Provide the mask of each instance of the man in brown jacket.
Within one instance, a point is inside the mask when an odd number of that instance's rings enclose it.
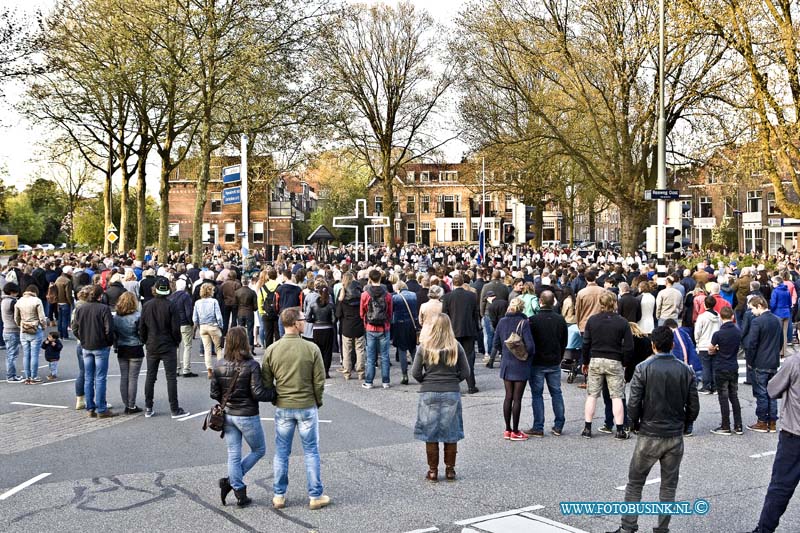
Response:
[[[741,276],[737,279],[733,285],[733,289],[735,293],[736,301],[736,305],[734,309],[736,321],[737,324],[742,324],[746,308],[747,296],[750,291],[750,282],[753,280],[751,267],[746,267],[742,269]]]
[[[61,339],[68,339],[68,328],[70,323],[72,307],[74,303],[73,295],[72,270],[71,266],[67,265],[63,267],[61,275],[54,282],[57,292],[57,298],[56,300],[58,312],[58,331]]]
[[[582,334],[585,329],[586,323],[590,317],[602,311],[602,307],[600,304],[600,296],[608,291],[596,284],[597,271],[593,270],[589,270],[583,275],[588,285],[578,292],[576,299],[576,319],[579,330]]]

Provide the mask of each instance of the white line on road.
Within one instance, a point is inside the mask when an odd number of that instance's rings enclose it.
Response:
[[[515,515],[520,513],[539,510],[545,507],[542,505],[534,505],[532,506],[526,507],[483,516],[455,522],[456,525],[463,526],[485,521],[496,518],[501,518],[507,516]]]
[[[775,455],[777,451],[768,451],[761,453],[755,454],[748,456],[751,458],[760,458]]]
[[[51,475],[51,473],[43,473],[30,479],[0,495],[0,500],[4,500],[31,485]]]
[[[207,411],[204,411],[187,416],[180,418],[179,421],[183,421],[197,417],[205,415],[209,412],[209,410],[205,410]]]
[[[660,483],[661,479],[659,476],[658,478],[654,478],[646,481],[644,485],[648,485]],[[623,491],[626,489],[626,485],[623,485],[615,487],[615,489],[619,491]],[[683,476],[678,476],[681,477]]]
[[[412,530],[404,533],[431,533],[441,531],[436,527],[431,527],[429,528]]]
[[[66,406],[56,405],[40,404],[36,403],[18,402],[11,402],[12,405],[18,405],[29,406],[40,407],[55,408],[64,409],[68,409],[68,407]]]
[[[77,378],[73,378],[71,379],[58,379],[60,380],[45,383],[41,383],[41,386],[46,386],[59,384],[64,383],[76,382]],[[109,374],[106,378],[117,377],[121,377],[120,375],[114,374]],[[140,376],[146,374],[146,370],[144,370],[139,373]]]
[[[262,417],[261,420],[264,421],[274,421],[274,418],[270,417]],[[332,420],[327,420],[321,419],[317,421],[320,423],[332,423]]]
[[[47,368],[49,367],[49,363],[48,365],[39,366],[38,369],[42,369]]]

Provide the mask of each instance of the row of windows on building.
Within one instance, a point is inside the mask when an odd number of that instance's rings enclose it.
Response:
[[[692,200],[683,200],[683,204],[688,207],[684,213],[684,218],[691,218],[695,216],[699,218],[709,218],[714,216],[712,210],[712,196],[700,196],[698,199],[698,209],[695,215],[692,211]],[[747,191],[746,198],[746,208],[745,212],[761,212],[763,209],[763,192],[760,190]],[[733,217],[734,213],[737,209],[737,202],[735,197],[725,197],[723,217]],[[778,215],[782,213],[777,206],[774,192],[768,192],[766,196],[767,200],[767,215]]]
[[[234,222],[225,222],[220,224],[215,224],[216,228],[210,223],[202,223],[202,230],[203,240],[206,241],[208,236],[213,240],[215,237],[215,229],[217,230],[219,241],[226,243],[235,243],[237,236],[237,224]],[[251,236],[251,242],[256,243],[265,243],[265,222],[250,222]],[[179,223],[174,223],[170,225],[170,237],[179,237]]]
[[[415,214],[418,199],[420,206],[420,213],[425,214],[433,212],[442,214],[446,217],[462,217],[467,212],[463,210],[462,195],[458,194],[452,195],[438,195],[422,194],[420,195],[406,195],[404,213]],[[485,193],[484,198],[484,212],[487,216],[498,211],[497,205],[500,201],[493,198],[491,193]],[[481,194],[469,199],[469,204],[468,208],[471,216],[480,216]],[[374,200],[374,213],[384,213],[384,203],[382,195],[375,195]],[[505,194],[505,213],[511,213],[512,194]],[[394,200],[394,213],[400,213],[400,200]]]

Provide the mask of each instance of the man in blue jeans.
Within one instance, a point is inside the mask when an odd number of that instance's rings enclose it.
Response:
[[[749,332],[746,338],[746,360],[748,369],[752,368],[754,372],[753,394],[756,399],[756,411],[757,421],[746,427],[750,430],[763,433],[776,432],[777,410],[777,400],[770,398],[767,390],[768,382],[776,373],[780,364],[780,354],[785,341],[780,319],[770,312],[766,300],[758,295],[750,299],[749,305],[754,317],[750,324]]]
[[[3,288],[3,294],[0,300],[0,322],[4,327],[2,334],[6,350],[6,381],[9,383],[20,383],[24,381],[23,377],[17,375],[16,370],[16,362],[20,349],[20,328],[16,323],[14,319],[14,309],[19,291],[19,286],[13,282],[7,282]]]
[[[99,301],[103,294],[102,286],[95,285],[87,302],[77,309],[72,326],[73,333],[80,342],[82,347],[85,370],[85,406],[89,416],[93,418],[109,418],[117,415],[107,408],[106,396],[106,385],[110,348],[114,342],[113,318],[109,307]]]
[[[540,311],[530,319],[530,326],[536,349],[533,361],[533,370],[530,382],[532,397],[533,419],[533,427],[524,433],[534,437],[543,437],[545,416],[543,396],[544,383],[546,382],[551,397],[553,410],[555,418],[551,431],[554,436],[560,436],[565,422],[564,405],[561,389],[561,370],[560,365],[561,357],[567,345],[568,329],[565,319],[553,310],[555,299],[554,293],[546,290],[540,294]]]
[[[778,526],[780,518],[784,513],[800,479],[800,357],[789,357],[769,382],[768,393],[770,397],[776,399],[780,397],[783,399],[781,414],[782,424],[771,478],[765,498],[758,525],[753,533],[772,533]]]
[[[362,293],[360,303],[360,315],[365,324],[366,336],[366,348],[367,354],[365,382],[361,386],[366,389],[372,389],[375,375],[376,358],[380,352],[381,362],[382,385],[385,390],[390,387],[389,351],[390,331],[390,324],[392,316],[392,298],[381,282],[381,273],[379,269],[374,269],[369,272],[369,284]]]
[[[318,409],[323,405],[323,394],[325,382],[325,371],[320,349],[316,345],[301,338],[305,320],[298,306],[282,310],[280,317],[285,329],[285,335],[266,349],[262,365],[262,378],[264,386],[275,391],[275,454],[274,458],[273,507],[279,509],[285,508],[288,483],[289,461],[295,429],[299,430],[300,438],[304,454],[310,509],[315,510],[328,506],[331,500],[324,493],[320,470]]]

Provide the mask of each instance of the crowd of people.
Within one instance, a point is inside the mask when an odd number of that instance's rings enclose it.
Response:
[[[474,248],[374,248],[363,262],[345,247],[333,251],[325,262],[295,251],[266,265],[260,255],[245,258],[217,251],[195,264],[179,253],[164,260],[92,253],[14,256],[0,273],[2,322],[8,383],[38,384],[38,353],[43,349],[54,381],[62,345],[76,337],[80,372],[76,385],[76,407],[99,419],[114,416],[105,397],[110,350],[115,349],[120,367],[120,394],[125,415],[142,411],[136,404],[139,371],[146,361],[145,418],[155,415],[154,386],[161,363],[165,367],[170,415],[177,419],[189,415],[179,404],[177,378],[197,378],[191,367],[192,346],[198,335],[213,399],[221,400],[230,388],[225,429],[229,452],[229,476],[219,481],[223,499],[232,489],[241,505],[249,502],[242,477],[265,453],[257,402],[276,402],[275,508],[285,506],[287,464],[293,432],[298,427],[305,451],[317,460],[306,465],[311,507],[327,505],[320,478],[316,411],[322,404],[322,390],[333,369],[347,381],[356,376],[365,390],[374,389],[379,369],[381,389],[391,388],[391,345],[400,370],[400,386],[410,385],[409,375],[421,385],[414,437],[426,443],[429,481],[438,481],[440,443],[443,447],[446,480],[455,480],[456,443],[464,438],[460,382],[466,381],[466,394],[478,394],[476,359],[491,369],[498,363],[504,389],[502,438],[515,442],[545,436],[544,384],[551,398],[553,417],[550,433],[558,438],[566,431],[561,370],[567,370],[586,391],[582,436],[590,439],[598,398],[604,399],[605,415],[600,431],[622,441],[638,433],[626,500],[636,500],[655,459],[675,478],[662,485],[662,500],[673,500],[684,437],[691,436],[699,408],[698,394],[719,395],[720,424],[711,432],[718,436],[741,435],[744,428],[761,433],[778,432],[778,396],[796,389],[797,376],[784,370],[788,347],[795,344],[800,275],[790,257],[774,265],[739,268],[736,261],[701,261],[692,269],[673,261],[662,281],[646,256],[597,251],[586,257],[560,249],[489,250],[481,262]],[[778,464],[799,438],[797,395],[783,402]],[[745,360],[747,379],[757,403],[754,422],[746,426],[738,396],[740,359]],[[529,386],[532,398],[531,429],[520,430],[523,393]],[[764,508],[785,509],[786,494],[771,485]],[[797,483],[796,469],[773,472],[773,485]],[[759,531],[771,531],[778,518],[762,515]],[[250,445],[251,454],[241,459],[242,438]],[[629,518],[620,531],[636,530]],[[261,368],[252,357],[263,349]],[[16,364],[21,351],[23,368],[20,376]]]

